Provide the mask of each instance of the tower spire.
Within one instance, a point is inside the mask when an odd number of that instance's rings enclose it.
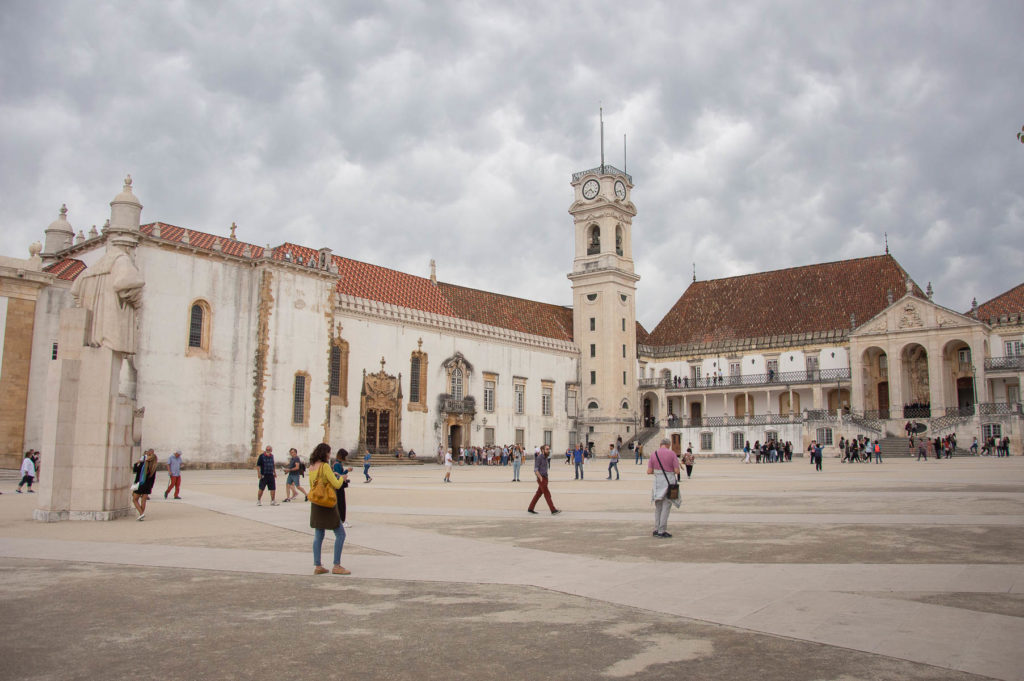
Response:
[[[603,106],[599,106],[600,135],[600,144],[601,172],[603,175],[605,166],[604,147],[604,137],[603,114]]]
[[[887,238],[887,232],[884,233],[885,245],[885,254],[887,255],[889,254],[889,250]]]

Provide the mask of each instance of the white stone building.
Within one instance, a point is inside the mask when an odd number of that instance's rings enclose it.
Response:
[[[624,172],[604,166],[572,175],[575,255],[568,268],[574,304],[563,307],[472,289],[345,258],[341,253],[289,243],[263,246],[209,233],[156,222],[141,225],[134,258],[146,281],[138,320],[138,350],[121,380],[146,410],[142,444],[163,454],[181,448],[191,462],[242,466],[267,444],[308,453],[318,442],[386,457],[396,449],[432,456],[439,445],[550,444],[556,452],[584,439],[602,453],[613,440],[670,436],[678,449],[692,443],[697,454],[736,454],[745,442],[775,436],[804,446],[812,437],[834,443],[840,435],[899,433],[906,418],[926,419],[934,432],[1008,436],[1019,454],[1024,285],[963,315],[936,306],[889,254],[691,284],[650,334],[635,321],[639,286],[632,259],[633,180]],[[75,233],[63,209],[29,259],[0,258],[0,399],[0,465],[16,466],[21,450],[41,447],[48,366],[59,356],[59,313],[71,305],[70,284],[107,249],[107,230]],[[128,185],[119,198],[135,199]]]

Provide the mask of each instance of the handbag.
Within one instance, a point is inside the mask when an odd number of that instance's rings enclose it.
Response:
[[[668,488],[666,494],[666,499],[675,500],[679,498],[679,484],[670,482],[664,469],[660,457],[656,457],[661,467],[662,472],[668,484]]]
[[[311,502],[319,506],[331,508],[337,506],[337,498],[335,488],[324,477],[322,472],[323,468],[327,464],[323,464],[318,472],[309,492],[308,497]]]

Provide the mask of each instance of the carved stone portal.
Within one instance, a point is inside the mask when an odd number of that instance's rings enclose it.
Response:
[[[363,455],[368,451],[374,454],[386,454],[402,449],[401,438],[401,420],[403,396],[401,389],[401,374],[397,377],[384,373],[385,360],[381,358],[381,372],[368,375],[364,369],[360,401],[360,430],[358,448],[358,454]]]

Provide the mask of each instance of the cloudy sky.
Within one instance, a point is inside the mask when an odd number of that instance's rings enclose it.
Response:
[[[622,167],[622,134],[628,135],[628,169],[635,182],[634,254],[639,275],[638,318],[652,329],[693,278],[707,279],[878,254],[887,231],[890,250],[921,286],[932,281],[937,302],[962,311],[1024,281],[1024,148],[1014,137],[1024,123],[1024,67],[1020,47],[1024,2],[440,2],[78,2],[6,0],[0,21],[0,255],[24,256],[65,202],[75,230],[103,224],[126,172],[132,174],[146,221],[159,221],[225,235],[234,220],[239,238],[263,245],[288,240],[425,276],[434,257],[443,281],[561,304],[571,303],[569,271],[573,254],[570,175],[599,164],[598,106],[604,106],[607,162]]]

